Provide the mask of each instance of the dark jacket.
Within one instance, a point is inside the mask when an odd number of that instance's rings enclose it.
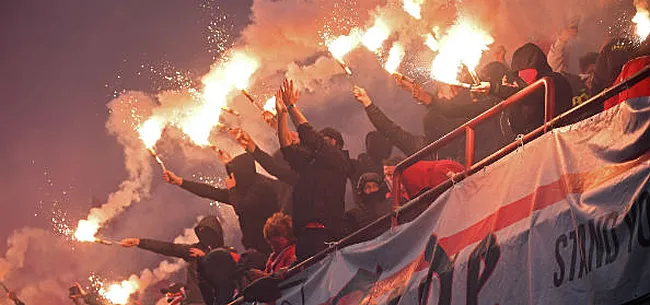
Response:
[[[379,218],[391,212],[392,208],[392,203],[386,196],[388,189],[381,176],[375,173],[365,173],[359,178],[356,190],[359,203],[357,207],[347,211],[344,216],[344,223],[345,235],[348,235],[360,229],[373,222]],[[371,240],[377,237],[390,228],[390,220],[387,220],[386,222],[364,233],[352,242],[355,243]],[[363,193],[363,188],[368,181],[376,182],[380,187],[378,191],[367,195]]]
[[[624,64],[634,57],[634,49],[635,43],[629,39],[623,38],[618,38],[610,41],[602,47],[596,60],[593,77],[591,80],[591,95],[597,94],[603,90],[613,85]]]
[[[230,190],[218,188],[211,185],[187,180],[183,180],[181,187],[199,196],[232,205],[239,218],[240,226],[242,233],[242,243],[246,249],[252,248],[268,255],[271,251],[263,235],[263,228],[267,219],[274,213],[279,210],[277,195],[268,181],[256,173],[254,159],[250,154],[246,153],[234,158],[226,167],[228,173],[233,173],[236,181],[236,186]]]
[[[561,114],[571,108],[572,89],[567,80],[559,73],[553,72],[547,61],[546,56],[542,50],[535,44],[529,43],[516,50],[512,59],[512,68],[514,72],[520,72],[524,70],[534,70],[536,74],[535,80],[539,80],[543,77],[549,77],[554,81],[555,89],[555,115]],[[508,115],[512,131],[516,134],[525,134],[542,125],[544,121],[545,106],[544,105],[544,90],[539,90],[531,94],[523,101],[508,110]],[[502,99],[506,99],[517,92],[526,87],[528,83],[518,76],[514,75],[507,75],[505,79],[491,81],[491,93],[496,96]]]
[[[292,213],[294,230],[299,231],[307,224],[313,222],[321,223],[335,236],[339,234],[340,222],[345,210],[345,200],[346,182],[349,171],[349,160],[340,148],[327,145],[308,122],[297,127],[301,143],[300,145],[293,145],[282,148],[283,154],[293,170],[300,175],[294,187]]]
[[[187,300],[188,303],[204,301],[208,305],[220,305],[214,302],[216,289],[209,284],[204,278],[199,275],[199,270],[201,266],[200,260],[196,258],[190,257],[190,248],[197,248],[202,250],[207,253],[214,249],[224,247],[223,230],[218,220],[215,216],[205,216],[197,225],[194,229],[199,241],[197,244],[179,244],[149,239],[140,239],[139,248],[167,256],[180,258],[188,262],[186,285],[188,289]]]
[[[354,187],[363,173],[372,172],[383,176],[383,165],[382,161],[390,157],[392,151],[393,145],[381,132],[374,130],[376,131],[371,131],[366,134],[365,143],[366,151],[358,155],[357,159],[350,160],[351,164],[351,173],[349,177],[353,187]]]
[[[292,170],[284,158],[284,156],[281,150],[279,150],[271,156],[257,146],[255,150],[251,153],[256,161],[271,175],[277,178],[277,180],[272,181],[271,184],[277,195],[281,211],[290,216],[292,212],[292,200],[293,186],[298,182],[299,174]]]

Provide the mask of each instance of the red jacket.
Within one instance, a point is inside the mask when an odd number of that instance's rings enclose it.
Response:
[[[290,267],[296,260],[296,247],[294,243],[284,249],[278,253],[274,252],[270,255],[266,265],[265,272],[268,273],[274,273],[279,271],[284,268]]]
[[[640,82],[611,98],[604,103],[604,108],[605,110],[615,106],[631,98],[650,96],[650,78],[646,78]],[[615,82],[617,84],[631,76],[650,64],[650,56],[644,56],[632,60],[626,63],[623,67]]]
[[[420,161],[408,168],[403,172],[402,179],[403,184],[408,194],[411,199],[417,195],[423,190],[436,187],[450,178],[449,173],[458,173],[464,171],[464,166],[452,160],[437,160],[435,161]]]

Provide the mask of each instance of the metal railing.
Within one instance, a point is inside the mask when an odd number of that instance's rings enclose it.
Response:
[[[377,227],[394,219],[400,214],[410,211],[424,203],[430,203],[451,186],[494,162],[518,148],[521,144],[529,142],[570,118],[581,113],[590,107],[596,106],[650,76],[650,66],[647,66],[629,78],[605,90],[570,110],[553,118],[555,104],[554,87],[551,80],[547,78],[543,78],[523,89],[506,100],[490,109],[412,155],[396,166],[394,181],[394,187],[400,188],[400,176],[404,169],[427,157],[455,138],[465,134],[467,143],[472,139],[471,144],[466,144],[466,156],[471,154],[471,158],[466,158],[465,171],[428,190],[362,228],[336,242],[329,244],[327,248],[307,259],[297,264],[282,274],[271,275],[285,280],[296,275],[338,249],[348,245],[361,235]],[[480,122],[499,113],[504,109],[518,102],[541,87],[545,88],[545,120],[544,124],[516,141],[509,144],[477,163],[473,165],[473,134],[475,126]],[[238,305],[244,303],[244,296],[239,296],[227,305]],[[285,288],[301,283],[300,281],[295,281],[285,285]],[[401,189],[397,189],[393,194],[400,194]]]

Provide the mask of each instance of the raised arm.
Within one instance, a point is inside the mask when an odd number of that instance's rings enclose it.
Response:
[[[163,172],[163,176],[164,180],[171,184],[177,185],[186,190],[196,195],[201,197],[206,198],[228,204],[231,204],[230,194],[228,189],[221,189],[205,183],[201,183],[188,180],[180,177],[168,170]]]
[[[356,99],[364,106],[367,116],[377,131],[381,133],[393,143],[398,148],[403,152],[408,155],[412,154],[418,151],[425,143],[424,137],[414,135],[406,131],[387,117],[372,101],[364,88],[355,86],[353,92]]]
[[[124,247],[132,247],[137,246],[138,248],[146,250],[166,256],[182,258],[183,259],[188,260],[191,258],[190,253],[191,246],[184,244],[177,244],[169,242],[162,241],[150,239],[131,238],[127,238],[120,241],[120,245]]]

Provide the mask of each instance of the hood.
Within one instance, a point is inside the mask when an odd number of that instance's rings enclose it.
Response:
[[[632,58],[634,49],[634,44],[631,40],[624,38],[618,38],[610,41],[602,48],[596,60],[592,87],[593,92],[597,93],[610,86],[613,84],[625,63]]]
[[[239,192],[246,192],[255,181],[257,176],[254,157],[249,153],[245,153],[237,156],[230,162],[226,166],[226,170],[229,175],[233,173],[236,181],[236,185],[235,189]]]
[[[512,60],[512,70],[517,72],[523,70],[531,69],[535,69],[540,77],[541,76],[547,75],[552,73],[552,69],[548,63],[547,58],[545,54],[540,47],[532,43],[527,43],[518,49],[513,53]]]
[[[330,127],[326,127],[321,130],[318,134],[321,136],[327,136],[335,140],[336,140],[337,146],[342,149],[344,146],[344,141],[342,135],[339,131],[334,128]]]
[[[383,160],[389,158],[392,152],[393,145],[387,138],[377,131],[370,131],[366,136],[365,142],[366,148],[366,153],[371,156],[378,160]]]
[[[371,172],[363,174],[359,179],[356,188],[356,192],[359,197],[361,205],[366,206],[374,205],[385,200],[388,189],[386,185],[382,176],[376,173]],[[363,191],[365,184],[369,182],[376,182],[379,186],[379,190],[370,194],[364,194]]]
[[[498,61],[494,61],[489,63],[482,67],[478,73],[478,75],[481,81],[494,82],[499,82],[504,77],[512,74],[509,67],[503,63]]]
[[[220,248],[224,246],[224,242],[223,231],[221,224],[216,216],[204,216],[199,222],[194,229],[197,236],[199,240],[200,244],[210,249]]]

